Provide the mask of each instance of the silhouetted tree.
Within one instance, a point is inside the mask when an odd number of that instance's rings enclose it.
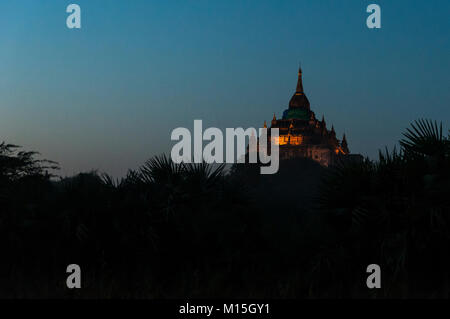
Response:
[[[259,165],[235,165],[228,172],[223,165],[191,164],[175,164],[166,156],[157,156],[119,180],[94,171],[56,180],[50,173],[58,167],[54,162],[36,159],[37,153],[20,151],[15,145],[0,143],[0,249],[2,256],[0,267],[0,297],[83,297],[161,298],[188,297],[308,297],[448,297],[450,260],[450,136],[444,136],[442,126],[428,120],[418,120],[406,131],[398,150],[380,152],[378,161],[366,159],[361,163],[343,162],[340,166],[328,169],[309,159],[282,161],[279,173],[272,176],[259,175]],[[83,290],[70,292],[65,286],[66,265],[77,262],[83,270]],[[374,262],[382,267],[382,289],[370,292],[365,285],[366,266]]]

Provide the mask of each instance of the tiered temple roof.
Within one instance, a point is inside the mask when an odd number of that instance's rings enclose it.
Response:
[[[279,137],[277,142],[280,148],[280,156],[282,159],[300,157],[308,157],[313,159],[325,166],[332,165],[337,156],[344,156],[350,153],[348,147],[346,138],[344,133],[342,141],[338,140],[333,126],[328,131],[324,116],[321,121],[316,119],[315,114],[310,107],[310,103],[304,91],[303,86],[302,71],[300,67],[298,77],[296,90],[289,103],[289,107],[284,111],[282,119],[277,119],[275,113],[271,123],[271,128],[279,128]]]

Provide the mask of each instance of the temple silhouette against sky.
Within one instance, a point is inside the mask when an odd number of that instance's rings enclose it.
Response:
[[[360,161],[363,159],[361,155],[350,153],[345,134],[343,135],[342,140],[337,139],[333,125],[328,131],[324,116],[320,121],[316,119],[315,113],[311,110],[309,101],[303,89],[302,72],[301,68],[299,68],[297,85],[296,90],[289,103],[289,108],[284,111],[281,119],[277,119],[275,113],[271,122],[271,128],[279,128],[279,139],[275,141],[279,146],[280,159],[306,158],[310,158],[324,166],[333,166],[341,160],[351,160]],[[264,121],[264,127],[267,128],[267,123]]]

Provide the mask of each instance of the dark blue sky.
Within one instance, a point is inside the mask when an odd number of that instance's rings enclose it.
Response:
[[[281,116],[295,88],[298,63],[301,59],[304,75],[304,86],[313,110],[320,119],[323,113],[329,125],[334,124],[339,137],[346,132],[351,151],[375,158],[379,148],[392,147],[412,120],[422,117],[442,120],[448,129],[450,114],[450,62],[449,23],[450,1],[444,0],[378,0],[232,1],[198,0],[194,1],[92,0],[2,0],[0,4],[0,139],[42,152],[44,157],[61,162],[63,175],[96,168],[120,177],[129,168],[136,168],[152,155],[171,151],[170,131],[178,126],[191,127],[194,119],[204,119],[204,126],[229,127],[257,127],[276,114]],[[65,7],[75,2],[82,7],[82,30],[67,30]],[[382,11],[382,29],[370,31],[366,26],[366,6],[371,3],[380,4]]]

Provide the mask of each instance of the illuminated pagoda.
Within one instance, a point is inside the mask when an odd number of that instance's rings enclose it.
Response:
[[[283,112],[282,119],[277,119],[275,113],[271,122],[271,128],[279,128],[279,139],[275,141],[279,146],[280,159],[307,158],[313,159],[324,166],[332,166],[341,159],[347,160],[349,159],[361,161],[362,155],[350,155],[345,133],[342,140],[337,139],[334,126],[328,131],[324,116],[320,121],[316,119],[315,113],[310,108],[310,103],[303,89],[302,72],[300,67],[298,74],[298,79],[296,91],[289,102],[289,108]],[[266,122],[263,126],[267,127]]]

